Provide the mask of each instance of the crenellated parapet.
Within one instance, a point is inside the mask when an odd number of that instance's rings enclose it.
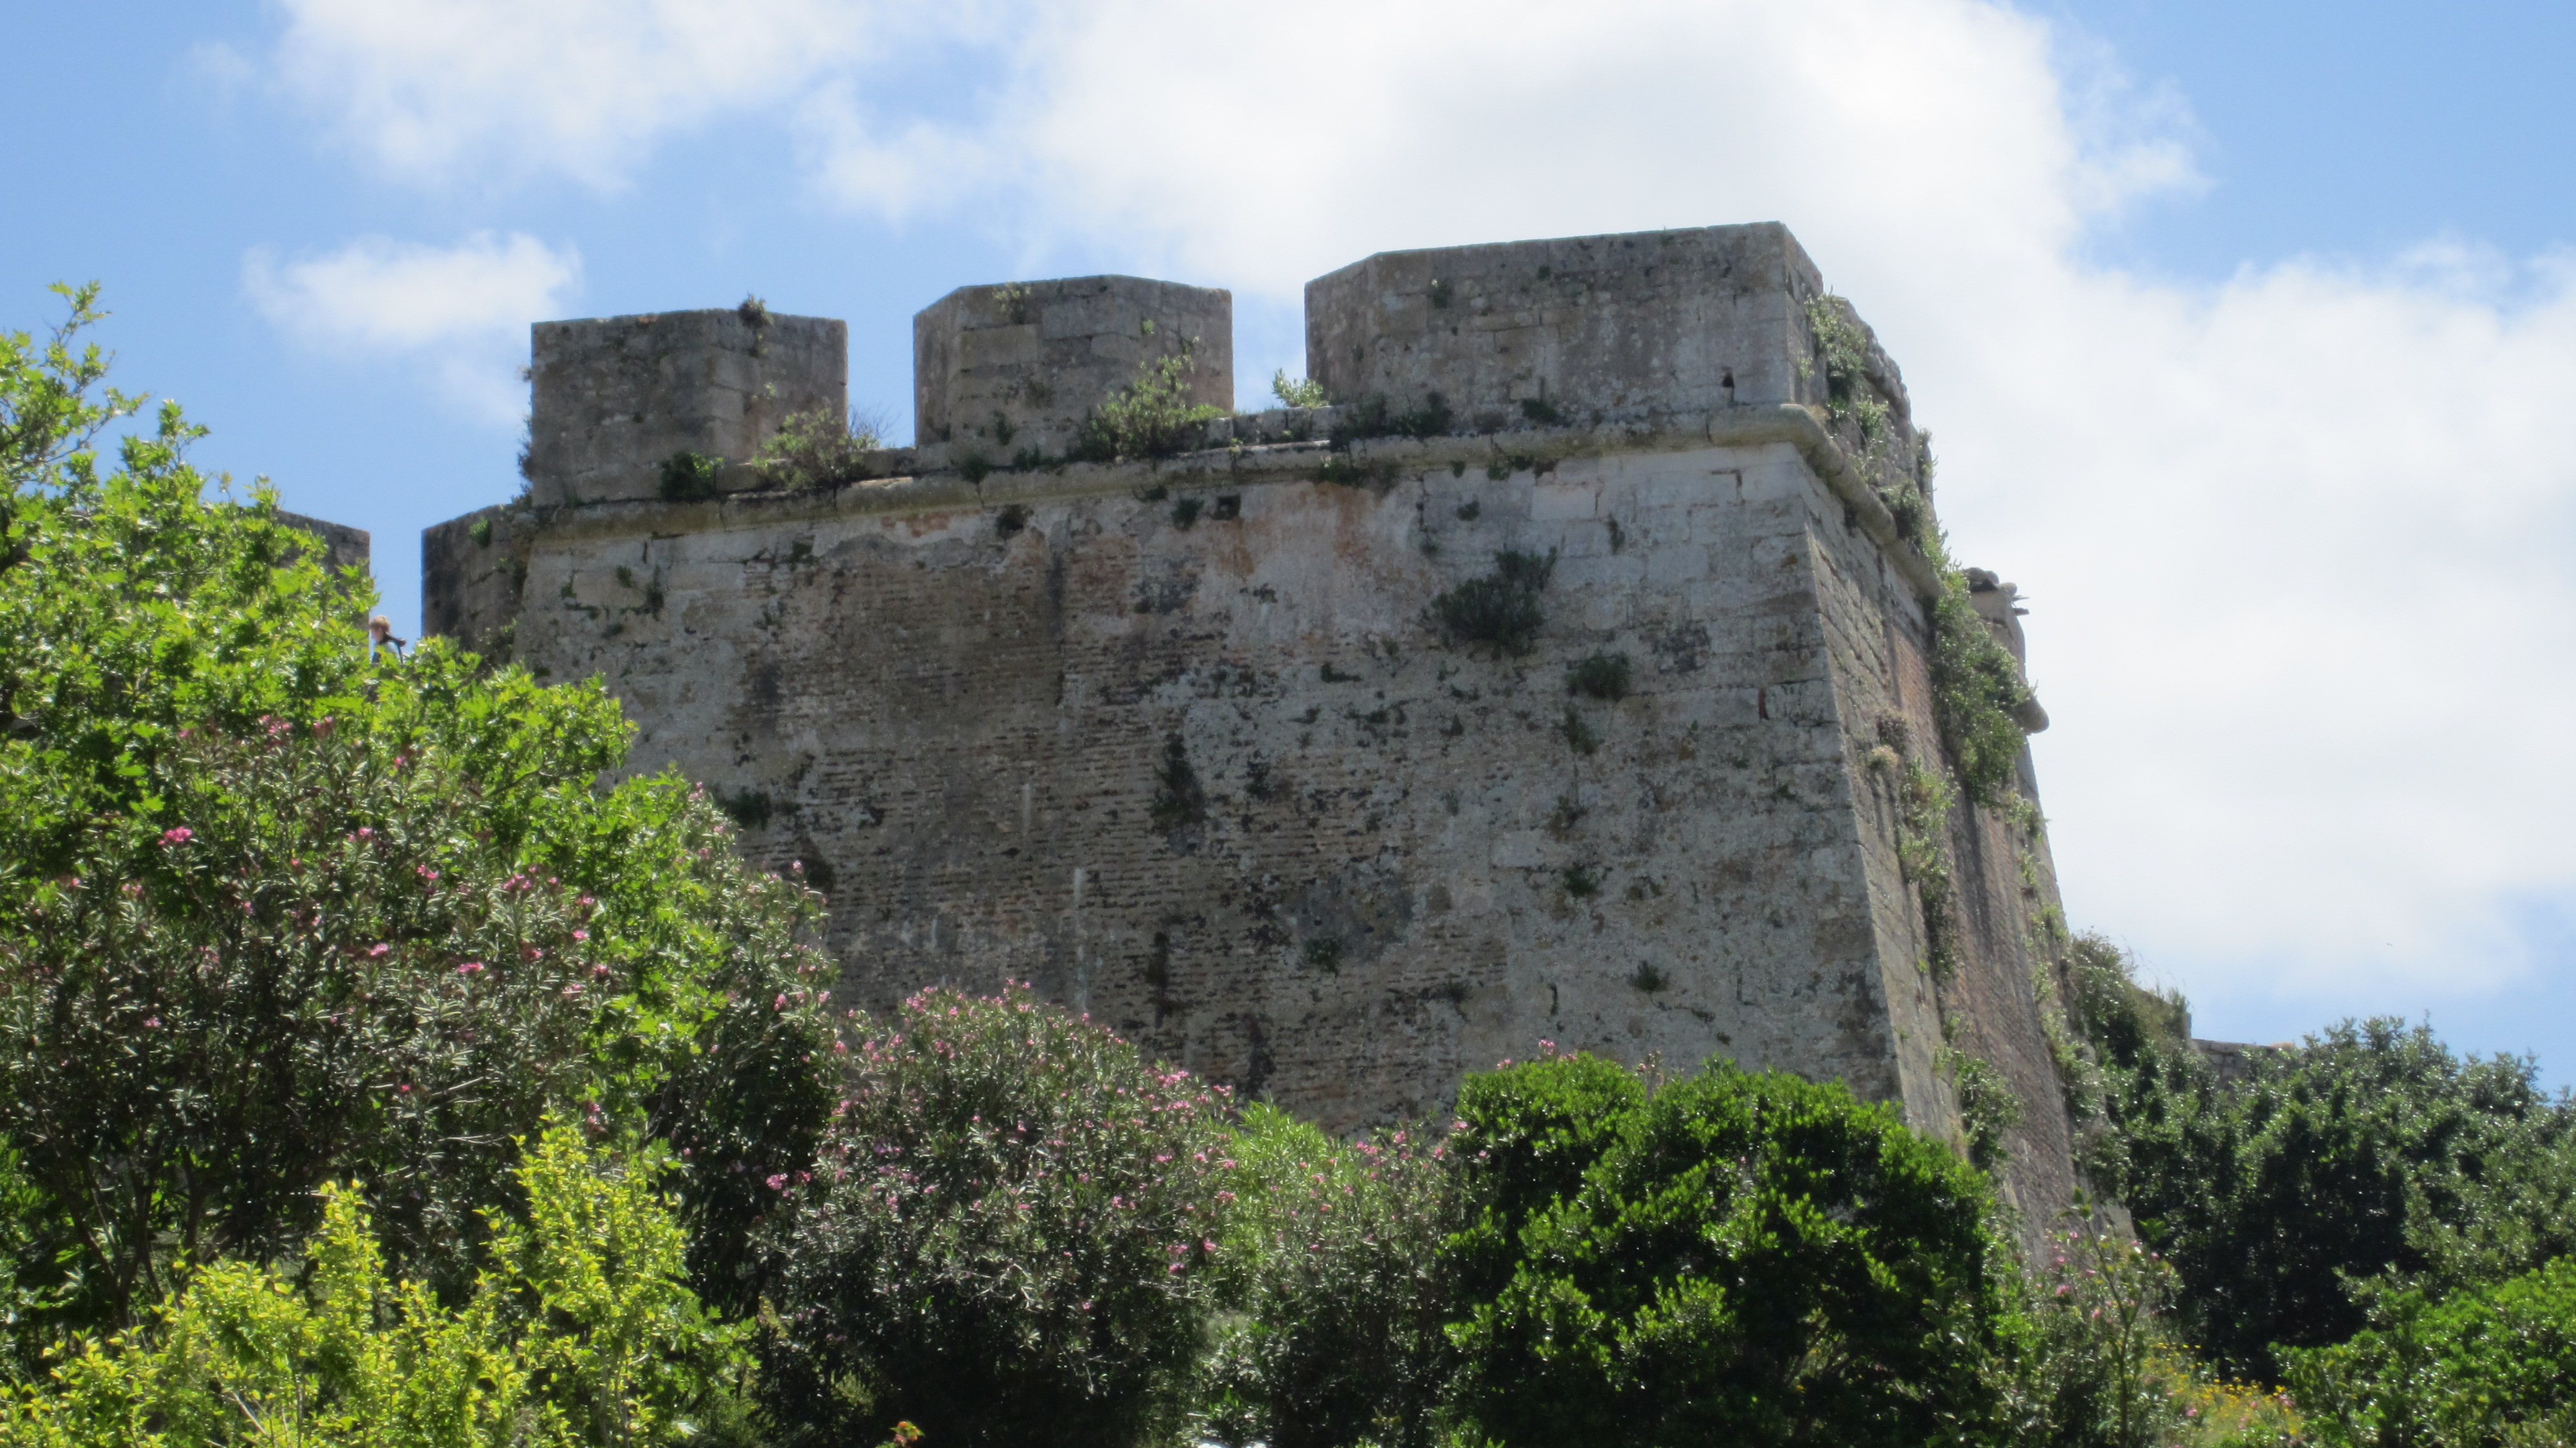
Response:
[[[1226,291],[1120,275],[962,287],[915,315],[915,440],[952,460],[975,456],[1000,466],[1016,456],[1064,454],[1086,418],[1154,363],[1177,358],[1188,403],[1232,413],[1234,398],[1231,294]]]
[[[1945,785],[1944,699],[1966,642],[2021,658],[2018,595],[1990,573],[1944,577],[1925,451],[1898,368],[1783,226],[1764,224],[1378,254],[1309,284],[1306,367],[1320,404],[1236,413],[1229,293],[1121,276],[961,287],[915,317],[915,443],[881,450],[810,424],[845,408],[841,324],[737,309],[540,325],[527,497],[429,530],[423,542],[427,626],[554,678],[603,678],[637,725],[636,769],[680,768],[736,816],[745,854],[822,889],[844,1000],[879,1006],[925,984],[1030,981],[1186,1067],[1342,1128],[1440,1110],[1463,1072],[1555,1043],[1682,1068],[1712,1055],[1837,1080],[1996,1160],[2008,1195],[2040,1226],[2074,1188],[2073,1144],[2049,1037],[2052,953],[2064,930],[2036,810]]]
[[[847,329],[840,320],[781,315],[749,302],[740,307],[540,323],[532,329],[532,404],[526,472],[534,505],[555,508],[663,496],[667,465],[682,454],[738,465],[717,484],[728,491],[755,487],[762,480],[741,468],[790,417],[821,415],[838,427],[847,423]]]

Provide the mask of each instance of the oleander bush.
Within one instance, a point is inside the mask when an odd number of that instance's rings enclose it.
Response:
[[[373,601],[362,575],[325,573],[315,540],[281,524],[265,490],[241,500],[185,460],[197,430],[169,406],[104,465],[98,439],[141,401],[101,388],[105,359],[77,335],[98,316],[85,290],[53,339],[0,338],[0,1024],[0,1185],[11,1348],[22,1371],[65,1333],[134,1328],[196,1262],[285,1262],[321,1220],[320,1185],[355,1178],[396,1270],[455,1295],[482,1265],[473,1222],[514,1200],[505,1145],[558,1111],[671,1141],[698,1285],[729,1308],[747,1307],[761,1284],[750,1232],[777,1200],[768,1178],[805,1167],[829,1106],[830,1042],[810,893],[741,864],[720,814],[680,780],[599,782],[623,764],[627,727],[597,686],[548,687],[432,643],[409,661],[371,660],[362,625]]]
[[[1355,1142],[1340,1141],[1276,1108],[1247,1107],[1229,1150],[1235,1165],[1226,1178],[1234,1195],[1219,1260],[1219,1331],[1207,1367],[1205,1429],[1220,1442],[1286,1448],[1328,1448],[1368,1441],[1387,1448],[1433,1444],[1453,1361],[1443,1326],[1451,1300],[1437,1267],[1440,1245],[1452,1225],[1445,1151],[1416,1130],[1392,1129]]]
[[[784,1444],[872,1442],[908,1419],[936,1445],[1127,1444],[1163,1441],[1184,1425],[1226,1231],[1227,1104],[1221,1090],[1146,1061],[1131,1044],[1016,987],[993,999],[936,989],[913,997],[851,1052],[847,1085],[813,1175],[790,1185],[796,1219],[775,1293],[775,1324],[765,1343],[767,1408]]]

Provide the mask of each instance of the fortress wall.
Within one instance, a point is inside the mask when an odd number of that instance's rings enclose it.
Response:
[[[1225,291],[1121,275],[959,288],[917,314],[915,321],[915,438],[941,458],[977,455],[999,466],[1024,449],[1061,454],[1087,413],[1137,378],[1141,363],[1186,355],[1188,402],[1231,412],[1234,403],[1231,294]]]
[[[846,417],[847,326],[839,320],[769,314],[746,303],[745,307],[539,323],[532,328],[532,411],[527,469],[534,504],[550,506],[657,497],[663,463],[681,451],[741,463],[790,416],[820,412],[838,422]],[[744,489],[756,481],[738,467],[727,485]]]
[[[1957,800],[1944,821],[1953,876],[1952,909],[1958,921],[1955,971],[1947,981],[1935,980],[1923,914],[1898,858],[1903,783],[1901,771],[1871,767],[1868,756],[1892,733],[1926,763],[1937,757],[1926,611],[1913,584],[1888,566],[1888,554],[1853,521],[1814,529],[1818,582],[1861,831],[1886,993],[1895,1027],[1897,1067],[1913,1124],[1939,1130],[1956,1120],[1958,1093],[1939,1056],[1943,1045],[1991,1064],[2024,1106],[2003,1144],[2009,1161],[1998,1176],[2007,1199],[2023,1208],[2025,1231],[2037,1234],[2073,1192],[2072,1143],[2054,1062],[2041,1022],[2038,992],[2050,969],[2033,940],[2043,910],[2057,903],[2056,883],[2044,840],[1991,812]]]
[[[636,766],[675,765],[733,799],[765,795],[769,820],[743,836],[746,851],[781,868],[800,858],[827,892],[846,996],[877,1006],[928,982],[1029,979],[1193,1067],[1345,1126],[1439,1109],[1463,1070],[1534,1053],[1539,1039],[1686,1067],[1712,1053],[1846,1079],[1872,1097],[1899,1094],[1869,893],[1810,561],[1809,525],[1841,510],[1795,448],[1779,443],[1565,460],[1498,480],[1437,465],[1371,490],[1291,479],[1192,494],[1235,506],[1186,530],[1127,489],[1035,502],[1007,537],[990,505],[852,516],[725,504],[740,523],[661,537],[600,527],[532,556],[516,646],[559,678],[601,673],[643,726]],[[1518,659],[1441,647],[1421,616],[1433,596],[1510,548],[1559,551],[1538,647]],[[1605,647],[1633,657],[1638,693],[1617,705],[1570,699],[1565,669]],[[1154,817],[1175,736],[1206,800],[1204,818]],[[1562,732],[1569,706],[1602,741],[1587,757]],[[1576,866],[1601,881],[1588,899],[1566,888]]]
[[[1436,391],[1462,416],[1517,421],[1527,409],[1552,408],[1569,418],[1715,409],[1733,405],[1823,402],[1823,378],[1798,362],[1809,353],[1804,303],[1825,290],[1815,266],[1785,226],[1759,224],[1380,253],[1315,280],[1306,289],[1309,375],[1339,401],[1378,393],[1409,407]]]
[[[2072,1191],[2068,1131],[2036,997],[2046,981],[2031,926],[2056,903],[2045,843],[1962,803],[1948,819],[1958,969],[1935,982],[1923,914],[1900,865],[1901,773],[1872,760],[1886,738],[1935,758],[1925,602],[1942,585],[1887,503],[1928,510],[1902,377],[1782,227],[1763,225],[1379,255],[1309,286],[1309,370],[1338,405],[1221,419],[1196,452],[1159,462],[1067,465],[1053,449],[1144,364],[1188,348],[1194,388],[1232,389],[1227,293],[1120,277],[960,289],[916,319],[918,448],[870,455],[861,476],[774,492],[745,419],[670,379],[839,386],[805,320],[703,313],[540,328],[533,496],[424,536],[427,626],[559,678],[602,676],[640,728],[632,765],[700,778],[741,822],[745,852],[824,891],[845,1000],[880,1007],[925,984],[1030,981],[1178,1062],[1341,1128],[1445,1110],[1462,1073],[1557,1044],[1685,1070],[1712,1055],[1847,1082],[1937,1135],[1961,1133],[1952,1047],[1993,1065],[2023,1103],[2003,1181],[2035,1230]],[[1444,640],[1429,611],[1440,593],[1492,570],[1502,549],[1553,557],[1538,638],[1517,655]],[[725,461],[716,497],[666,500],[652,484],[661,404]],[[1615,703],[1572,696],[1567,671],[1595,652],[1627,656],[1635,692]],[[1978,599],[2012,633],[2009,588]]]

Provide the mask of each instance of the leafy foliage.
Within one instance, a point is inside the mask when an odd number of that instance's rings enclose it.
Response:
[[[1190,402],[1191,377],[1196,365],[1193,351],[1187,349],[1142,363],[1136,378],[1084,417],[1066,453],[1073,460],[1105,463],[1119,460],[1167,458],[1192,449],[1203,439],[1206,425],[1226,416],[1222,408]]]
[[[2172,1293],[2170,1267],[2100,1216],[2078,1209],[2068,1229],[2051,1236],[2049,1261],[2040,1268],[2019,1364],[2021,1409],[2028,1415],[2026,1434],[2043,1441],[2117,1448],[2150,1448],[2172,1441],[2183,1427],[2183,1408],[2164,1380],[2175,1346],[2163,1318]]]
[[[1239,1164],[1227,1177],[1236,1196],[1219,1257],[1226,1313],[1209,1368],[1209,1426],[1223,1443],[1263,1442],[1274,1448],[1333,1448],[1366,1440],[1393,1448],[1430,1444],[1451,1362],[1442,1327],[1448,1299],[1434,1265],[1447,1224],[1448,1196],[1441,1149],[1425,1147],[1418,1133],[1394,1130],[1375,1142],[1343,1143],[1273,1107],[1249,1106],[1230,1150]]]
[[[892,1030],[870,1035],[852,1058],[849,1091],[812,1182],[795,1189],[800,1209],[787,1268],[776,1292],[780,1320],[766,1347],[769,1410],[788,1444],[837,1443],[881,1435],[905,1418],[937,1444],[1127,1444],[1178,1426],[1208,1310],[1211,1264],[1224,1232],[1222,1096],[1179,1072],[1150,1068],[1130,1044],[1013,989],[997,1000],[931,990],[906,1001]]]
[[[694,501],[715,498],[720,492],[719,478],[724,463],[721,458],[685,450],[674,454],[659,466],[658,491],[662,499],[674,501]]]
[[[129,1326],[172,1286],[182,1260],[282,1261],[317,1222],[322,1182],[363,1175],[398,1268],[455,1291],[471,1276],[474,1213],[511,1197],[499,1147],[560,1108],[674,1139],[701,1280],[730,1303],[756,1290],[748,1229],[770,1204],[758,1182],[806,1162],[830,1099],[820,1075],[831,1037],[812,988],[821,960],[797,941],[813,916],[807,893],[742,867],[715,812],[674,779],[593,783],[622,763],[626,729],[598,688],[547,688],[432,644],[409,663],[371,662],[360,624],[371,602],[361,577],[325,575],[314,541],[278,523],[266,493],[242,505],[187,465],[183,448],[199,432],[166,407],[154,434],[122,440],[119,468],[103,473],[87,444],[133,399],[86,400],[105,365],[59,337],[48,350],[11,336],[1,404],[12,421],[8,564],[0,569],[0,678],[11,726],[0,737],[0,1135],[20,1211],[6,1231],[20,1360],[67,1328]],[[71,327],[96,318],[78,297]]]
[[[2576,1258],[2562,1257],[2533,1272],[2437,1302],[2422,1290],[2393,1293],[2376,1304],[2370,1327],[2340,1344],[2285,1353],[2288,1377],[2318,1440],[2337,1448],[2467,1448],[2475,1445],[2563,1443],[2576,1434]]]
[[[790,415],[760,447],[751,464],[779,487],[792,489],[834,486],[881,476],[883,466],[876,456],[885,446],[879,426],[856,413],[838,414],[827,409]]]
[[[93,1341],[55,1370],[49,1383],[21,1390],[0,1415],[0,1443],[40,1448],[292,1442],[322,1448],[556,1448],[740,1440],[739,1381],[748,1362],[736,1330],[715,1324],[681,1280],[684,1234],[654,1186],[666,1163],[650,1154],[622,1159],[588,1149],[573,1130],[557,1127],[531,1146],[515,1171],[528,1205],[526,1220],[491,1214],[494,1270],[478,1278],[462,1304],[445,1308],[425,1284],[390,1278],[358,1190],[334,1183],[322,1189],[322,1219],[301,1274],[227,1260],[200,1272],[134,1329],[107,1343]]]
[[[1464,581],[1435,597],[1428,610],[1432,621],[1449,640],[1490,647],[1499,653],[1526,653],[1545,619],[1538,600],[1552,573],[1556,554],[1539,555],[1516,551],[1497,552],[1494,571]]]
[[[1272,386],[1273,395],[1283,408],[1317,408],[1329,405],[1322,384],[1306,378],[1290,379],[1282,368],[1275,371]]]
[[[2564,1443],[2576,1433],[2576,1257],[2559,1257],[2538,1270],[2439,1302],[2423,1291],[2392,1293],[2374,1305],[2368,1328],[2343,1343],[2287,1353],[2287,1376],[2320,1441],[2338,1448],[2465,1448],[2502,1443]]]
[[[1568,671],[1567,682],[1569,692],[1604,701],[1615,702],[1624,698],[1632,691],[1633,663],[1625,653],[1597,652],[1579,662]]]
[[[1459,1406],[1480,1430],[1508,1442],[1917,1444],[1978,1438],[1992,1427],[1995,1402],[1985,1371],[2010,1308],[1984,1218],[1984,1183],[1968,1165],[1842,1089],[1777,1074],[1750,1075],[1721,1062],[1650,1094],[1623,1069],[1579,1055],[1471,1077],[1461,1091],[1459,1154],[1471,1223],[1449,1244],[1464,1317],[1449,1330],[1464,1359]]]
[[[2013,795],[2026,738],[2018,718],[2033,697],[2014,658],[1973,608],[1963,574],[1944,569],[1944,589],[1931,608],[1933,705],[1940,733],[1954,763],[1961,788],[1978,806],[1996,806]]]
[[[2467,1242],[2512,1243],[2509,1261],[2561,1250],[2571,1228],[2555,1191],[2526,1197],[2512,1188],[2557,1182],[2576,1112],[2540,1092],[2528,1061],[2456,1059],[2424,1028],[2383,1019],[2341,1026],[2257,1066],[2253,1079],[2229,1089],[2204,1079],[2132,1130],[2130,1200],[2142,1233],[2173,1260],[2182,1277],[2184,1314],[2192,1338],[2229,1370],[2270,1378],[2278,1373],[2274,1344],[2305,1349],[2343,1340],[2366,1326],[2366,1310],[2344,1279],[2432,1274],[2445,1260],[2468,1267],[2481,1259]],[[2435,1288],[2462,1285],[2433,1276]]]

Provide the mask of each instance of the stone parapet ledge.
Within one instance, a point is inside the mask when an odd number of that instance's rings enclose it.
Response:
[[[1943,584],[1925,554],[1902,535],[1895,519],[1813,408],[1794,404],[1736,406],[1709,412],[1638,414],[1625,421],[1419,438],[1389,437],[1331,441],[1331,425],[1350,409],[1286,409],[1225,419],[1231,433],[1280,440],[1229,443],[1164,459],[1065,464],[1024,470],[996,468],[977,477],[938,464],[946,450],[937,445],[913,451],[923,471],[826,487],[761,490],[756,484],[693,502],[631,499],[540,509],[546,529],[568,536],[625,534],[646,523],[657,533],[709,531],[806,515],[827,517],[1002,507],[1061,499],[1137,493],[1153,486],[1193,492],[1329,478],[1361,486],[1407,473],[1495,466],[1542,469],[1567,458],[1725,446],[1793,446],[1922,599],[1936,596]],[[895,464],[905,449],[882,455]]]

